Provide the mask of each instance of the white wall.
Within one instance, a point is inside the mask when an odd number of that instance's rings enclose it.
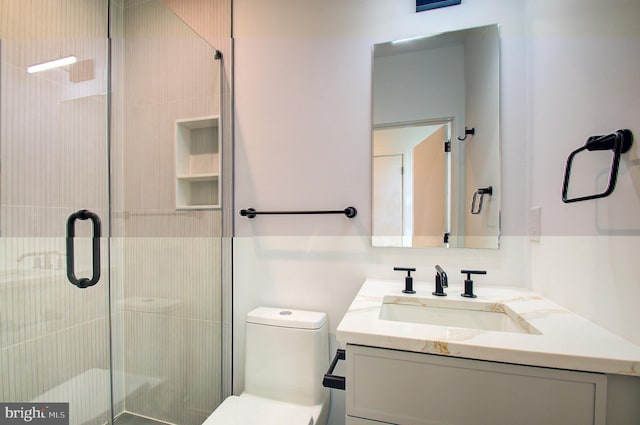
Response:
[[[620,0],[564,0],[559,2],[545,1],[528,1],[529,48],[528,59],[529,144],[531,148],[531,205],[542,207],[542,239],[531,244],[532,280],[534,289],[635,343],[640,344],[638,300],[640,296],[640,280],[636,266],[640,249],[640,167],[638,159],[640,144],[636,141],[631,151],[623,156],[617,187],[611,197],[566,205],[560,201],[565,158],[573,150],[583,145],[588,136],[610,133],[621,128],[630,128],[638,139],[640,132],[640,27],[637,22],[640,17],[640,2]],[[571,183],[595,191],[596,183],[607,179],[610,160],[591,153],[584,153],[576,158],[589,166],[574,170]]]
[[[440,262],[454,281],[463,281],[457,271],[464,266],[488,269],[484,283],[527,286],[638,344],[640,284],[634,265],[640,246],[640,182],[638,142],[624,158],[616,191],[610,198],[568,205],[560,200],[564,162],[570,151],[582,145],[588,136],[629,128],[640,135],[639,87],[640,3],[634,0],[544,0],[466,0],[459,6],[415,14],[412,0],[295,1],[275,0],[264,1],[236,0],[234,12],[236,47],[236,209],[253,207],[266,210],[357,207],[360,213],[354,220],[331,216],[237,218],[235,226],[235,321],[236,391],[242,390],[243,322],[245,313],[258,304],[279,305],[328,311],[332,334],[365,277],[402,278],[391,270],[394,265],[415,266],[417,279],[432,281],[433,265]],[[370,247],[370,157],[371,45],[382,41],[494,23],[500,24],[501,49],[502,243],[500,250],[383,249]],[[531,205],[542,207],[541,241],[529,242],[528,216]],[[588,185],[605,173],[609,163],[590,160],[593,176],[575,176],[575,182]],[[339,423],[344,396],[333,392],[332,423]]]
[[[463,282],[460,268],[487,268],[489,275],[477,286],[480,292],[483,283],[526,286],[528,282],[528,242],[522,236],[526,221],[525,102],[525,66],[523,2],[511,0],[466,0],[463,5],[417,14],[412,0],[331,0],[326,1],[236,0],[234,6],[235,70],[235,210],[252,207],[263,210],[358,208],[358,216],[352,220],[339,216],[259,216],[252,220],[236,216],[234,246],[234,377],[236,393],[242,391],[244,320],[247,311],[260,304],[319,310],[328,312],[333,350],[336,327],[366,277],[394,278],[402,286],[403,278],[392,266],[417,266],[416,279],[433,281],[435,263],[444,266],[453,282]],[[469,250],[370,248],[371,206],[370,186],[371,172],[371,48],[374,43],[495,23],[500,23],[503,61],[502,97],[503,175],[507,177],[503,188],[503,236],[501,250]],[[344,393],[333,392],[332,423],[342,423],[344,413]]]
[[[271,0],[258,3],[241,0],[234,3],[235,70],[236,74],[236,209],[257,206],[264,209],[352,204],[359,208],[361,227],[337,228],[333,218],[313,219],[262,220],[259,225],[243,219],[236,222],[236,236],[334,234],[368,234],[370,225],[369,203],[371,99],[371,46],[376,43],[411,36],[428,34],[493,23],[501,24],[503,66],[509,69],[502,82],[503,134],[506,143],[503,150],[504,168],[515,172],[505,188],[507,202],[513,203],[503,220],[505,234],[518,234],[525,226],[522,216],[525,156],[524,150],[525,92],[525,67],[523,7],[520,1],[470,0],[459,6],[415,14],[415,3],[410,0],[301,1],[294,2]]]

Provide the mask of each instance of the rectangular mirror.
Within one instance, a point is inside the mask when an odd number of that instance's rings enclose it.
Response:
[[[490,25],[425,37],[421,37],[378,44],[373,47],[372,212],[372,245],[382,247],[426,247],[499,248],[501,203],[499,110],[500,60],[498,26]]]

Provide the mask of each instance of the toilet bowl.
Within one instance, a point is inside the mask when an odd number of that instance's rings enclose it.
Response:
[[[240,396],[229,396],[209,417],[203,425],[326,425],[330,401],[329,390],[322,386],[323,375],[329,361],[327,319],[326,313],[265,307],[258,307],[250,312],[246,317],[245,354],[245,390]]]

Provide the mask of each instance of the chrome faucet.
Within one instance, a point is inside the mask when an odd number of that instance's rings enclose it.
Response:
[[[448,287],[448,280],[446,272],[438,265],[435,266],[436,271],[435,282],[435,291],[431,293],[436,296],[447,296],[443,289]]]

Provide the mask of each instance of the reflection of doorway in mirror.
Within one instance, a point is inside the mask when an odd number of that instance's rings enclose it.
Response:
[[[400,123],[387,125],[373,130],[372,195],[373,199],[372,238],[372,246],[395,246],[400,247],[423,246],[439,247],[447,245],[443,242],[444,234],[450,232],[450,214],[451,198],[449,189],[451,176],[450,154],[445,150],[450,138],[452,122],[448,119],[432,121]]]

